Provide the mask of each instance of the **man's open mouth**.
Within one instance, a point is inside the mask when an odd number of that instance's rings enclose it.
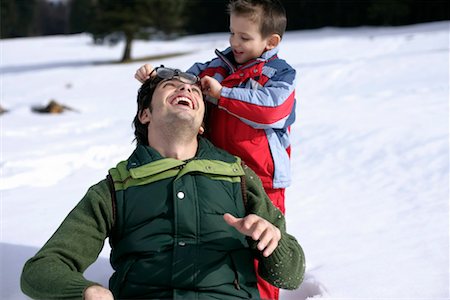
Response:
[[[189,108],[194,109],[194,104],[192,100],[186,97],[176,97],[172,102],[172,104],[177,105],[181,105],[191,107]]]

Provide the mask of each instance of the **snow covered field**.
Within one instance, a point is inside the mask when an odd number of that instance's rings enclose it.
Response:
[[[307,270],[305,281],[299,290],[282,293],[281,299],[301,300],[310,297],[335,299],[449,299],[449,21],[396,28],[326,29],[288,32],[282,42],[280,56],[298,70],[297,97],[297,120],[292,129],[292,166],[294,183],[287,191],[287,210],[288,230],[297,237],[306,252]],[[24,262],[38,250],[91,185],[104,178],[109,167],[128,157],[134,147],[131,123],[136,109],[136,95],[139,85],[132,75],[142,63],[122,64],[104,64],[120,58],[123,46],[94,46],[88,35],[63,36],[1,40],[1,105],[10,111],[1,116],[1,163],[0,299],[27,299],[20,291],[18,279]],[[228,45],[226,33],[185,37],[174,41],[134,42],[133,57],[191,51],[191,54],[151,62],[186,69],[194,62],[211,59],[215,48],[223,49]],[[50,98],[79,110],[58,115],[39,115],[31,112],[31,106],[48,104]],[[99,259],[88,271],[86,276],[106,284],[110,271],[107,246]]]

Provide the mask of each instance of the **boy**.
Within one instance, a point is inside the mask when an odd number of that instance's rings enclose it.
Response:
[[[290,142],[289,137],[290,125],[295,121],[295,105],[294,88],[295,70],[277,56],[278,48],[286,28],[287,23],[285,9],[278,0],[236,0],[229,3],[228,8],[230,19],[230,47],[222,52],[216,50],[217,58],[205,63],[196,63],[186,72],[200,75],[203,90],[211,104],[208,108],[207,137],[217,146],[241,158],[261,178],[264,188],[274,205],[284,213],[285,212],[284,199],[285,188],[290,184]],[[258,278],[258,288],[263,299],[278,299],[279,290]],[[152,65],[146,64],[137,71],[135,77],[142,82],[146,80],[153,69]]]

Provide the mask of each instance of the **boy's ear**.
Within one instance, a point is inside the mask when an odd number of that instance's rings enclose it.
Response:
[[[139,121],[143,124],[145,124],[150,123],[151,119],[151,115],[150,110],[151,109],[147,108],[143,110],[139,113]]]
[[[266,50],[270,50],[278,46],[281,41],[281,36],[278,34],[272,34],[272,35],[268,37],[266,48]]]

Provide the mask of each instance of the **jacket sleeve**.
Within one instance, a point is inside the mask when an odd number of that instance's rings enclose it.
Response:
[[[83,277],[83,272],[97,259],[112,226],[112,206],[111,197],[107,184],[105,179],[90,188],[84,197],[68,215],[57,230],[37,254],[26,262],[21,275],[21,289],[25,294],[34,299],[82,299],[84,290],[88,287],[97,283],[90,281]]]
[[[296,70],[288,66],[282,69],[276,69],[266,65],[262,70],[262,74],[268,75],[269,79],[263,86],[251,78],[247,83],[245,87],[223,87],[220,98],[218,101],[218,107],[237,117],[246,124],[258,129],[265,129],[269,128],[278,129],[287,127],[292,123],[295,112],[295,82]]]
[[[189,68],[186,72],[189,73],[191,73],[195,75],[200,76],[200,75],[204,70],[208,68],[208,67],[211,62],[206,62],[204,63],[196,63]]]
[[[256,248],[257,242],[248,237],[247,239],[250,245],[259,261],[259,265],[258,272],[260,276],[271,284],[279,288],[292,290],[298,288],[303,280],[305,269],[305,259],[303,250],[295,238],[286,232],[286,223],[283,215],[271,202],[266,194],[258,177],[250,168],[244,166],[246,185],[247,206],[246,204],[247,214],[255,214],[269,221],[279,229],[281,233],[281,238],[277,247],[269,257],[262,256],[260,251]]]

